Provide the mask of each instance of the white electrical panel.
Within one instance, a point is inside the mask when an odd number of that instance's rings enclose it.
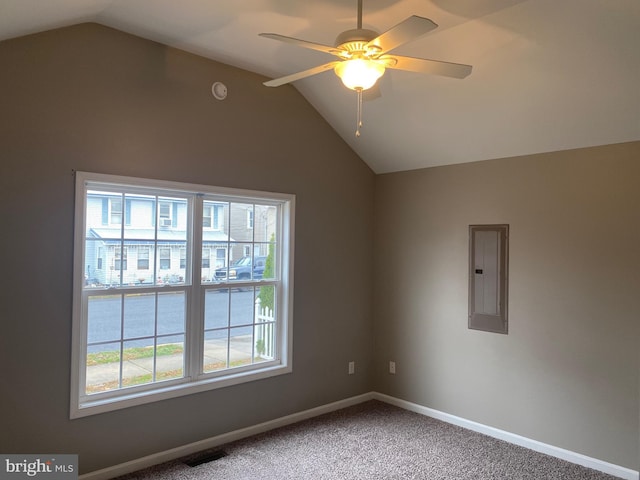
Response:
[[[508,225],[471,225],[469,229],[469,328],[507,334],[507,304],[508,282]]]

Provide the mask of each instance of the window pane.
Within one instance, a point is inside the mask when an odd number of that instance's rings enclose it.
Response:
[[[149,383],[153,381],[154,361],[154,338],[141,340],[129,341],[123,343],[122,373],[122,387],[127,387]]]
[[[112,390],[120,388],[121,361],[120,348],[120,343],[111,343],[109,344],[102,344],[93,348],[87,353],[86,362],[86,383],[85,394],[93,394]]]
[[[255,205],[254,226],[254,242],[270,242],[276,240],[277,212],[277,207],[270,205]]]
[[[158,307],[158,318],[157,335],[177,334],[181,334],[185,332],[186,307],[186,293],[182,291],[180,292],[164,292],[158,293],[158,297],[157,301]]]
[[[158,204],[157,235],[158,240],[163,240],[168,242],[181,241],[186,241],[186,235],[188,211],[188,203],[186,199],[175,197],[158,197]]]
[[[186,254],[187,246],[187,242],[177,242],[172,246],[171,251],[172,260],[171,263],[172,268],[169,274],[169,284],[179,284],[186,283],[187,276],[187,264],[186,259],[182,259],[180,255]]]
[[[230,224],[229,235],[236,241],[244,242],[253,240],[253,229],[252,225],[249,225],[248,218],[253,217],[253,204],[235,203],[230,203]]]
[[[212,228],[216,230],[225,230],[225,225],[227,224],[225,212],[229,211],[228,210],[228,203],[220,203],[218,202],[213,204],[212,213]]]
[[[274,242],[269,244],[260,244],[256,245],[256,249],[261,253],[254,258],[254,268],[253,273],[255,279],[272,279],[276,278],[275,266],[276,264],[276,247]]]
[[[93,344],[101,342],[118,341],[121,339],[122,295],[106,295],[104,296],[89,297],[88,302],[87,333],[87,342],[89,347]]]
[[[155,317],[156,307],[155,303],[156,293],[150,293],[148,294],[142,294],[126,295],[124,298],[124,338],[128,339],[153,336],[155,332]]]
[[[176,335],[172,336],[162,337],[158,338],[156,365],[156,381],[160,381],[184,377],[184,335]]]
[[[141,240],[154,241],[155,235],[156,196],[151,195],[129,194],[125,194],[125,215],[124,238],[134,240]]]
[[[205,332],[204,341],[204,347],[203,370],[206,373],[226,369],[228,364],[228,329],[221,330],[216,330]]]
[[[273,360],[276,356],[275,333],[275,319],[276,306],[275,302],[276,296],[275,286],[269,285],[256,288],[255,311],[255,347],[256,345],[255,361],[260,361]]]
[[[86,288],[92,288],[99,287],[106,283],[107,281],[106,271],[102,268],[104,263],[104,259],[105,245],[104,241],[97,239],[86,239],[85,244],[85,258],[84,262],[85,282],[84,284]]]
[[[249,327],[243,327],[239,328],[232,328],[230,331],[229,354],[229,367],[231,368],[251,364],[253,356],[253,328]]]
[[[170,246],[158,246],[157,273],[156,284],[162,285],[167,284],[178,284],[185,283],[186,273],[186,266],[182,269],[180,257],[181,253],[181,248],[180,244],[174,244]]]
[[[224,328],[229,325],[229,292],[227,288],[222,290],[207,290],[205,293],[205,313],[204,311],[205,327],[206,330]]]
[[[268,319],[273,320],[274,313],[276,309],[275,300],[275,288],[272,284],[256,288],[255,309],[256,307],[256,322],[259,322],[258,317],[269,317]],[[262,322],[267,319],[263,318]]]
[[[235,280],[245,281],[253,279],[253,261],[251,253],[253,245],[249,243],[240,243],[232,242],[230,245],[230,251],[231,258],[228,270],[228,280],[234,281]]]
[[[136,240],[125,240],[123,247],[126,251],[126,263],[128,267],[123,278],[126,285],[136,285],[140,286],[153,284],[153,268],[154,266],[153,259],[155,252],[153,248],[153,244],[146,240],[142,241]]]
[[[226,260],[228,245],[225,241],[225,243],[213,241],[203,241],[203,268],[202,273],[203,281],[221,281],[227,279],[227,271]],[[208,267],[205,268],[205,257],[209,260]],[[218,231],[215,235],[219,235]]]
[[[231,292],[230,307],[230,326],[249,325],[253,323],[255,303],[253,288],[247,288],[236,290]]]
[[[93,237],[96,233],[94,229],[103,227],[108,225],[109,221],[109,199],[110,193],[93,190],[88,190],[86,196],[86,205],[85,226],[84,231],[87,238]]]
[[[254,363],[258,362],[271,361],[276,357],[275,342],[275,322],[263,322],[257,324],[254,328],[255,349],[254,356]]]

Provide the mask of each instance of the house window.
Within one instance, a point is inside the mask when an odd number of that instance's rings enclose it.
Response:
[[[223,204],[211,202],[204,202],[203,207],[203,217],[202,224],[203,228],[207,229],[216,230],[222,230],[224,211],[225,206]]]
[[[158,211],[159,213],[159,219],[160,227],[172,227],[172,219],[171,214],[172,208],[171,203],[167,202],[160,202]]]
[[[149,270],[149,246],[140,246],[138,249],[138,259],[137,266],[138,270]]]
[[[291,372],[291,306],[293,295],[293,262],[292,253],[294,196],[79,172],[76,176],[76,212],[75,221],[71,419]],[[268,210],[271,219],[261,237],[236,239],[231,233],[246,230],[246,218],[230,216],[228,212],[246,205]],[[266,245],[270,259],[257,275],[251,261],[233,266],[233,276],[224,261],[234,249],[250,244],[253,251]],[[104,227],[104,200],[116,194],[127,200],[131,221],[117,229]],[[99,251],[106,248],[113,256],[113,269],[94,282],[84,281],[88,266],[96,265]],[[148,211],[158,211],[158,219],[166,218],[167,204],[172,229],[163,228],[160,222],[149,226]],[[204,208],[207,203],[217,206],[211,210],[211,221],[219,215],[221,230],[215,231],[208,227]],[[137,270],[126,271],[127,250],[137,249]],[[210,264],[211,248],[215,248],[216,270],[203,279],[203,270]],[[180,262],[171,262],[171,251],[180,252]],[[148,270],[143,279],[138,270]]]
[[[127,270],[127,247],[122,247],[119,245],[114,248],[114,268],[118,273],[122,270]]]
[[[203,217],[202,224],[203,228],[212,228],[212,216],[213,206],[210,204],[206,204],[204,205],[203,206]]]
[[[161,247],[159,250],[159,266],[160,270],[169,270],[171,267],[171,247]]]
[[[178,267],[182,270],[186,269],[186,248],[181,248],[180,251],[180,267]]]
[[[122,225],[122,197],[119,198],[111,198],[109,203],[110,207],[110,223],[114,225]]]
[[[217,248],[216,251],[216,268],[224,267],[226,263],[226,249],[222,248]]]
[[[210,248],[203,248],[202,255],[202,268],[204,269],[208,269],[210,268],[210,264],[211,250]]]
[[[508,239],[509,225],[470,225],[469,230],[469,312],[468,328],[472,329],[504,334],[508,334]]]

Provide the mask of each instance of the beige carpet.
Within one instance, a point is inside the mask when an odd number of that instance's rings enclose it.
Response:
[[[319,480],[446,479],[493,480],[543,479],[582,480],[614,480],[614,477],[573,464],[377,401],[371,401],[219,447],[227,456],[193,467],[186,465],[185,461],[197,459],[197,455],[170,462],[121,477],[118,480],[171,480],[175,479],[192,480],[216,479],[233,480],[249,479],[292,480],[310,479]]]

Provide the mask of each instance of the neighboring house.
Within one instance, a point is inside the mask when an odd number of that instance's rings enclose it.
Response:
[[[89,284],[106,285],[125,283],[133,284],[156,283],[180,283],[184,281],[187,269],[187,202],[181,198],[158,198],[146,195],[137,195],[102,192],[89,192],[87,203],[87,248],[85,254],[86,279]],[[268,252],[268,232],[274,231],[275,209],[269,206],[228,202],[205,202],[203,209],[203,225],[202,278],[212,279],[216,268],[225,267],[235,260],[252,254],[252,244],[255,256],[265,256]]]

